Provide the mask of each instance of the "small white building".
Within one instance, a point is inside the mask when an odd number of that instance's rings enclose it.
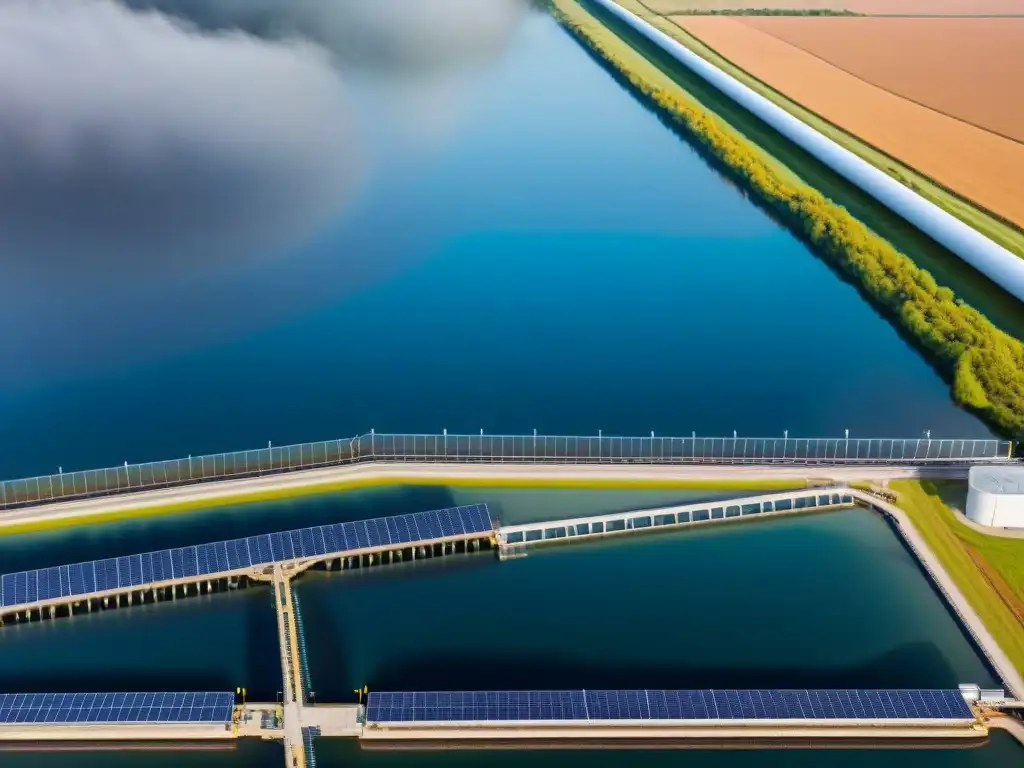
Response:
[[[1024,528],[1024,466],[975,466],[970,469],[966,514],[969,519],[982,525],[1001,528]]]

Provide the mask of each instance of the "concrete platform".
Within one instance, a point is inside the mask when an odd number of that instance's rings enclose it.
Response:
[[[107,741],[142,741],[149,742],[170,741],[179,742],[232,740],[237,737],[231,724],[218,723],[214,724],[79,725],[29,724],[0,724],[0,742]]]
[[[961,745],[984,742],[989,730],[980,724],[931,726],[882,724],[838,725],[821,721],[788,726],[773,724],[710,726],[706,724],[625,726],[494,727],[484,723],[477,727],[439,727],[383,728],[368,726],[362,732],[360,744],[369,748],[421,749],[463,747],[472,748],[546,748],[610,746],[633,748],[644,745],[659,747],[739,747],[744,745],[779,746],[834,744],[838,745],[917,746]]]

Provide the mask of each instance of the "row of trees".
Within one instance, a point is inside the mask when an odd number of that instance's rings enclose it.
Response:
[[[956,297],[950,289],[937,285],[933,276],[813,187],[785,179],[767,162],[763,151],[697,103],[658,86],[633,70],[581,25],[561,13],[555,13],[565,27],[626,81],[647,104],[690,134],[743,183],[748,192],[769,207],[813,244],[818,253],[851,279],[871,302],[893,320],[951,382],[954,400],[976,412],[1001,432],[1016,439],[1024,438],[1024,343],[999,329],[975,309]]]

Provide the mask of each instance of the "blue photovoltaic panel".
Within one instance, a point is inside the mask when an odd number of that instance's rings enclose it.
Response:
[[[270,563],[274,561],[273,556],[272,547],[269,535],[261,535],[255,537],[259,559],[259,563]],[[252,548],[252,542],[250,542],[250,552]]]
[[[129,557],[130,586],[138,586],[144,583],[142,574],[141,559],[141,555],[134,555]]]
[[[91,593],[138,587],[148,584],[226,572],[278,561],[342,553],[356,549],[386,547],[439,539],[449,536],[489,532],[492,527],[487,505],[480,504],[432,511],[295,530],[234,540],[54,567],[0,576],[0,604],[9,607]],[[893,711],[909,711],[908,700],[886,701]]]
[[[393,528],[393,540],[402,543],[408,543],[413,540],[413,536],[410,530],[405,516],[396,516],[388,518],[389,529]]]
[[[76,595],[85,594],[93,590],[86,590],[84,574],[84,566],[81,564],[74,564],[69,567],[70,584],[71,594]]]
[[[397,521],[398,517],[389,517],[383,519],[384,525],[386,526],[390,540],[392,544],[405,543],[409,539],[403,539],[399,530]]]
[[[216,572],[222,572],[230,570],[227,557],[227,542],[219,542],[211,545],[213,550],[213,560],[211,573]]]
[[[451,514],[448,509],[437,510],[437,515],[440,523],[442,534],[447,537],[453,536],[457,533],[461,533],[461,531],[457,531]]]
[[[291,532],[281,532],[279,535],[283,553],[283,560],[291,560],[297,558],[293,548],[291,538]]]
[[[245,539],[235,539],[225,542],[227,554],[227,562],[229,570],[235,570],[252,566],[251,565],[248,552],[247,544]]]
[[[36,602],[38,598],[37,571],[29,571],[25,573],[27,577],[26,596],[26,601],[30,603]]]
[[[140,556],[141,563],[142,581],[143,584],[150,584],[156,581],[154,577],[153,559],[154,557],[153,553],[145,553]]]
[[[0,695],[0,723],[50,724],[87,723],[227,723],[231,722],[234,703],[234,693],[126,693],[104,694],[88,693],[66,694],[12,694]]]
[[[49,580],[49,569],[39,569],[37,576],[37,591],[39,600],[47,600],[60,595],[52,595],[50,591]]]
[[[319,526],[314,527],[309,529],[312,542],[312,552],[317,555],[324,555],[328,550],[323,527]]]
[[[874,690],[845,689],[835,690],[717,690],[598,690],[576,691],[400,692],[370,693],[367,703],[367,722],[444,722],[550,720],[628,721],[699,720],[952,720],[969,721],[975,718],[958,690],[928,690],[920,689]]]
[[[355,533],[355,537],[358,548],[368,548],[370,545],[369,535],[365,521],[361,520],[345,524],[346,530],[346,537],[348,537],[350,524]]]
[[[273,562],[280,562],[286,559],[285,551],[283,545],[283,538],[280,533],[269,534],[269,538],[271,549],[271,554]]]
[[[440,539],[442,535],[436,512],[429,512],[419,513],[415,515],[417,527],[422,537],[428,540]]]
[[[336,528],[340,528],[340,526],[330,525],[320,526],[320,533],[324,540],[325,549],[325,553],[334,553],[346,550],[344,539],[338,540],[336,534]]]
[[[194,577],[199,575],[196,547],[191,546],[181,548],[182,575],[186,577]]]
[[[171,554],[169,550],[165,550],[154,553],[153,559],[154,576],[157,581],[169,580],[173,578],[172,573],[172,565]]]
[[[295,530],[290,532],[290,536],[293,553],[295,558],[311,557],[315,554],[312,547],[311,529]]]
[[[172,578],[180,578],[184,575],[183,554],[183,550],[180,548],[176,548],[169,551],[172,565]]]

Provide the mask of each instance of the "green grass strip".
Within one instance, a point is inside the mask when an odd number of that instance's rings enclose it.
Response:
[[[358,477],[329,482],[152,505],[14,523],[0,526],[0,536],[6,536],[139,519],[206,510],[220,507],[291,499],[314,495],[360,490],[377,487],[414,486],[430,486],[504,488],[556,488],[590,490],[740,490],[764,491],[787,490],[806,487],[804,480],[748,480],[617,478],[510,478],[499,475],[472,477],[426,477],[419,475],[390,475],[386,477]]]
[[[1014,612],[1014,605],[1024,604],[1024,539],[1013,539],[988,536],[965,525],[942,498],[958,490],[963,493],[964,483],[901,480],[890,482],[890,487],[899,493],[898,505],[906,512],[927,543],[1018,671],[1024,673],[1024,625]],[[997,574],[986,576],[986,566]],[[977,555],[983,560],[979,566]]]
[[[955,402],[973,411],[1003,434],[1019,439],[1024,437],[1024,343],[996,327],[983,314],[956,297],[950,288],[938,285],[932,275],[819,191],[801,182],[794,174],[780,170],[779,163],[710,111],[574,0],[553,0],[552,14],[645,104],[697,142],[733,176],[753,197],[814,246],[815,251],[845,277],[914,344],[951,384]]]

